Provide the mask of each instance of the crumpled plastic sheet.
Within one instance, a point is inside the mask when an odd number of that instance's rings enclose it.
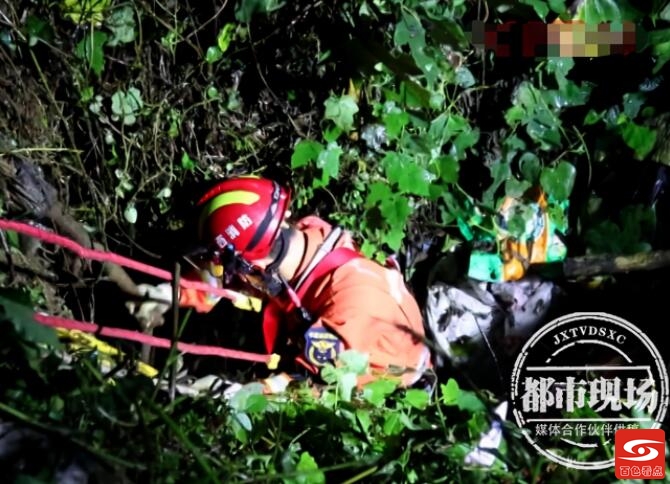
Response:
[[[459,366],[470,362],[483,351],[490,351],[486,344],[491,344],[494,349],[510,356],[514,354],[543,321],[550,308],[556,292],[555,286],[552,282],[529,276],[523,280],[500,283],[489,283],[466,279],[456,286],[441,282],[436,282],[429,286],[425,309],[426,322],[433,340],[454,366]]]

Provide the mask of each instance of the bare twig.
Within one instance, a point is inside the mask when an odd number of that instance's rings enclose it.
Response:
[[[172,344],[171,353],[175,352],[177,348],[177,344],[179,336],[179,295],[180,273],[181,271],[180,264],[177,260],[173,269],[172,290]],[[178,368],[178,360],[176,357],[171,366],[169,389],[170,400],[174,401],[176,394],[176,379]]]
[[[0,239],[7,262],[9,269],[11,281],[12,285],[16,280],[16,272],[14,263],[10,248],[6,238],[6,235],[4,231],[0,231]]]

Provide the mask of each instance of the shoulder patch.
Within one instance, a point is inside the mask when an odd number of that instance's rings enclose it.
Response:
[[[316,366],[322,366],[328,363],[333,363],[341,351],[342,346],[342,342],[339,337],[334,334],[327,329],[322,327],[312,327],[305,332],[305,346],[304,355],[306,360],[310,363]]]

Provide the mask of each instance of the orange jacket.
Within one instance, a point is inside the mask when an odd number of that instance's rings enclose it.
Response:
[[[268,351],[272,351],[277,333],[273,316],[280,316],[291,340],[298,340],[303,353],[295,360],[313,373],[318,373],[320,366],[343,350],[352,349],[369,355],[370,373],[359,378],[359,386],[381,376],[398,377],[403,385],[410,385],[418,379],[426,368],[430,368],[430,352],[423,342],[424,330],[421,312],[416,301],[407,288],[400,272],[362,257],[355,257],[314,282],[306,290],[307,296],[302,302],[313,317],[313,324],[305,328],[291,322],[288,311],[292,304],[282,300],[273,300],[265,307],[264,330]],[[296,274],[301,275],[333,227],[314,215],[298,221],[296,228],[304,232],[307,240],[305,257]],[[217,302],[201,292],[186,289],[180,295],[180,305],[194,307],[200,311],[209,311]],[[350,235],[345,232],[335,246],[356,249]],[[220,284],[213,276],[205,276],[205,280]]]

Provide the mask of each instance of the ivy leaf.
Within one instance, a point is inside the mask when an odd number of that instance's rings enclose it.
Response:
[[[532,6],[536,13],[540,18],[540,19],[544,20],[549,12],[549,7],[545,1],[539,0],[521,0],[521,3],[527,5]]]
[[[645,94],[638,92],[634,92],[630,93],[625,93],[623,96],[623,111],[626,116],[631,119],[635,118],[639,113],[640,110],[646,99]]]
[[[525,180],[518,180],[515,178],[509,178],[505,183],[505,192],[507,196],[514,198],[519,198],[532,186],[531,183]]]
[[[437,168],[438,174],[441,180],[446,183],[450,184],[458,182],[458,178],[460,166],[459,161],[455,157],[451,156],[441,156],[435,160],[435,164]]]
[[[657,74],[661,69],[670,59],[670,41],[666,41],[666,42],[655,44],[652,49],[653,55],[657,57],[656,62],[652,70],[652,74]]]
[[[293,153],[291,157],[291,168],[294,169],[305,166],[314,161],[315,161],[324,148],[322,144],[316,141],[310,140],[301,140],[296,145]]]
[[[409,44],[413,44],[421,47],[425,45],[425,30],[416,16],[404,10],[402,12],[402,18],[396,25],[394,36],[394,42],[395,46],[400,47]]]
[[[390,199],[392,196],[392,192],[390,188],[387,184],[380,182],[374,182],[369,185],[369,192],[366,198],[366,207],[369,208],[376,206],[380,201]]]
[[[495,194],[501,185],[512,175],[511,168],[509,163],[498,160],[493,163],[489,168],[491,175],[493,179],[491,184],[482,197],[485,204],[492,205]]]
[[[410,118],[407,112],[395,106],[388,109],[389,110],[383,114],[382,118],[386,131],[387,136],[392,139],[397,138],[404,128],[409,122]]]
[[[519,170],[526,180],[532,184],[536,184],[539,179],[541,172],[541,163],[537,155],[531,152],[524,152],[519,159]]]
[[[543,168],[540,178],[540,182],[543,189],[549,196],[559,201],[567,200],[572,192],[576,175],[576,168],[570,163],[562,160],[555,168],[547,167]]]
[[[345,94],[338,98],[332,96],[324,102],[325,108],[325,112],[324,117],[334,122],[336,126],[345,132],[349,132],[353,128],[354,120],[354,116],[359,110],[355,100],[351,95]]]
[[[116,9],[110,14],[105,23],[112,33],[112,38],[108,41],[107,45],[114,47],[118,45],[133,42],[135,39],[135,29],[136,27],[134,13],[132,7],[127,4]]]
[[[322,170],[322,183],[326,184],[332,178],[338,178],[340,164],[339,161],[343,151],[341,147],[335,143],[329,143],[326,149],[319,153],[316,160],[316,166]]]
[[[578,10],[577,18],[584,21],[588,25],[593,25],[612,22],[620,22],[622,19],[622,13],[616,1],[614,0],[584,0]]]
[[[396,183],[402,192],[423,196],[430,196],[429,189],[430,181],[428,172],[416,163],[407,155],[393,152],[389,152],[382,161],[387,177],[391,183]]]
[[[657,135],[656,131],[644,126],[639,125],[629,120],[622,128],[622,137],[624,141],[635,153],[635,157],[639,160],[644,159],[651,151],[655,147]]]

